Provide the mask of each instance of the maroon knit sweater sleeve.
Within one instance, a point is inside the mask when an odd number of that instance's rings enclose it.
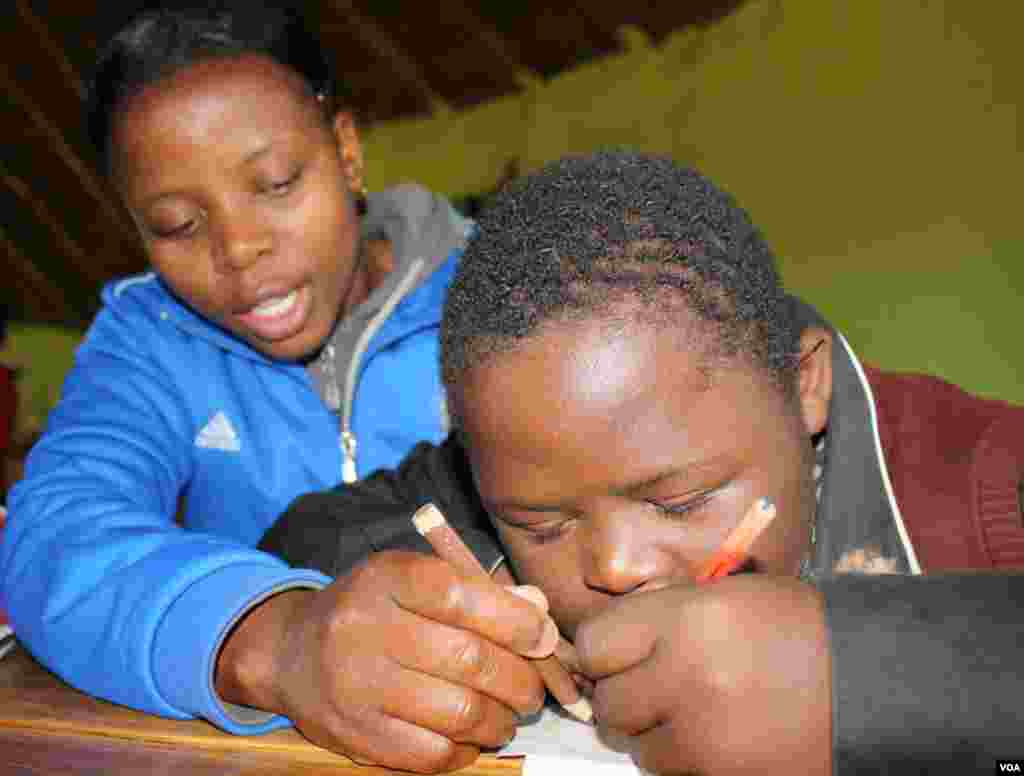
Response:
[[[1024,408],[971,395],[951,383],[926,375],[882,372],[869,367],[865,370],[875,396],[881,439],[895,495],[923,571],[977,568],[1024,568],[1024,516],[1021,503],[1024,498]]]

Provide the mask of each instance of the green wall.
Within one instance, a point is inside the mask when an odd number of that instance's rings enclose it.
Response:
[[[678,33],[656,48],[636,30],[623,30],[627,54],[594,63],[548,83],[527,83],[524,93],[462,114],[372,128],[365,136],[370,183],[374,188],[412,179],[447,192],[485,191],[492,186],[511,157],[527,171],[565,153],[622,144],[668,154],[700,168],[736,195],[775,246],[787,285],[819,306],[867,358],[885,367],[931,371],[983,394],[1024,402],[1023,349],[1018,344],[1024,283],[1024,252],[1018,191],[1024,172],[1018,116],[1024,105],[1019,30],[1024,23],[1024,4],[991,5],[963,0],[755,0],[710,30]]]
[[[10,325],[7,340],[0,352],[0,361],[18,368],[17,378],[19,406],[17,422],[19,431],[26,432],[40,428],[48,411],[58,399],[64,376],[72,363],[74,350],[81,339],[81,333],[75,330],[15,323]]]
[[[594,63],[548,83],[527,82],[523,93],[464,113],[373,128],[364,136],[372,188],[412,179],[453,195],[489,190],[513,157],[525,172],[565,153],[621,144],[664,153],[699,167],[738,197],[774,244],[787,285],[819,306],[867,358],[885,367],[932,371],[980,393],[1024,403],[1024,349],[1019,344],[1024,286],[1024,238],[1018,225],[1024,166],[1018,117],[1024,109],[1019,31],[1024,25],[1024,4],[961,0],[754,0],[709,31],[683,31],[655,47],[634,29],[622,31],[628,53]],[[28,421],[39,421],[56,394],[77,337],[76,333],[16,327],[5,356],[24,364],[23,403]]]

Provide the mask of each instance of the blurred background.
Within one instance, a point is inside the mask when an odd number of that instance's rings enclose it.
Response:
[[[1022,65],[1019,37],[1024,5],[963,0],[687,0],[622,3],[574,0],[561,3],[452,0],[434,4],[396,0],[306,0],[307,14],[329,47],[362,126],[370,190],[411,179],[451,196],[469,212],[501,181],[565,154],[613,145],[663,153],[697,167],[737,197],[774,246],[787,287],[812,302],[843,331],[865,358],[883,367],[934,372],[981,394],[1024,403],[1021,293],[1024,289],[1024,245],[1020,225]],[[82,331],[97,308],[99,287],[111,277],[145,270],[145,260],[126,217],[92,166],[79,121],[80,95],[110,0],[11,0],[0,34],[5,55],[0,66],[0,260],[3,264],[2,298],[11,318],[0,361],[16,368],[20,405],[17,438],[29,442],[54,401]]]

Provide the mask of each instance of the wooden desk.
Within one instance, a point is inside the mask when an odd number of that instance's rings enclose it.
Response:
[[[202,721],[174,721],[140,713],[96,699],[76,691],[40,666],[19,647],[0,661],[0,772],[35,776],[51,776],[71,774],[134,776],[369,776],[400,773],[392,770],[358,765],[347,759],[314,746],[293,730],[281,730],[261,736],[246,737],[229,735]],[[473,766],[458,772],[464,776],[520,776],[521,760],[483,756]]]

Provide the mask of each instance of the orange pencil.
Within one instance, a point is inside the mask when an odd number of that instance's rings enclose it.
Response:
[[[720,547],[703,565],[698,573],[696,580],[698,584],[729,575],[740,568],[747,562],[750,550],[756,540],[776,516],[777,509],[771,499],[764,497],[757,499]]]
[[[434,504],[426,504],[415,512],[412,519],[417,530],[429,543],[438,557],[452,565],[461,572],[468,575],[490,579],[489,575],[463,541],[456,531],[448,524],[440,510]],[[578,688],[564,667],[555,655],[532,661],[545,684],[557,701],[573,716],[583,722],[592,722],[593,712],[589,700],[580,694]]]

